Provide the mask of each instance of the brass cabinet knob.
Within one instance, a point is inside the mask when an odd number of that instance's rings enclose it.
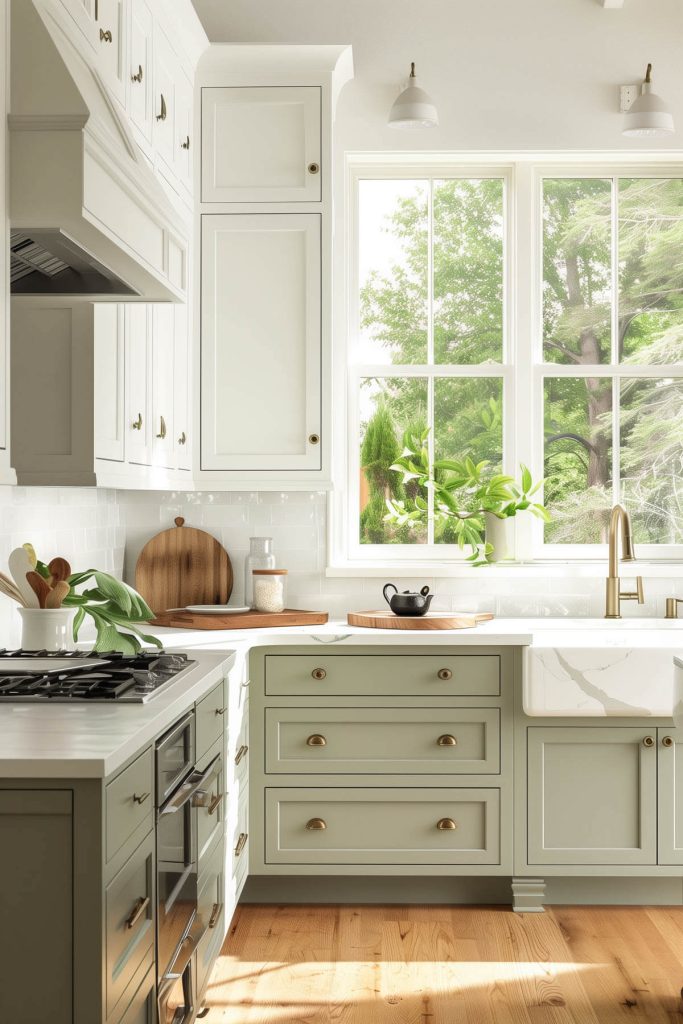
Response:
[[[248,837],[248,833],[240,833],[237,843],[235,847],[234,852],[235,857],[239,857],[243,850],[247,842]]]
[[[165,439],[167,432],[166,423],[163,414],[160,418],[160,432],[155,436],[159,439]]]
[[[452,679],[452,671],[447,668],[443,668],[438,671],[437,675],[440,680],[445,681]]]
[[[440,818],[436,825],[436,828],[441,831],[446,831],[455,830],[457,827],[457,823],[453,819],[449,818]]]
[[[324,668],[316,668],[311,673],[312,677],[316,680],[322,680],[326,678],[326,672]]]
[[[149,792],[145,792],[140,794],[133,794],[133,801],[140,805],[142,804],[149,798],[150,794]]]
[[[160,95],[160,112],[156,116],[156,121],[165,121],[167,117],[167,112],[166,101],[162,92]]]
[[[139,64],[137,73],[131,74],[131,81],[138,83],[142,83],[143,77],[143,68],[141,64]]]
[[[437,744],[442,747],[453,746],[457,745],[457,741],[456,737],[450,734],[444,734],[439,736],[437,740]]]
[[[178,439],[178,444],[182,446],[186,444],[186,433],[183,431]]]
[[[104,30],[100,27],[99,33],[99,37],[101,42],[111,43],[113,40],[112,32],[109,30]]]
[[[309,163],[307,168],[309,173],[314,175],[319,173],[320,169],[320,165],[316,162]]]
[[[327,741],[324,735],[318,734],[311,734],[307,739],[306,744],[312,747],[315,746],[322,747],[326,746]]]
[[[665,736],[662,740],[663,746],[668,747],[672,747],[674,744],[674,738],[670,736]]]
[[[131,425],[132,429],[137,430],[141,430],[143,423],[143,418],[141,413],[139,411],[137,419],[133,421]]]
[[[226,712],[228,710],[226,706],[221,708],[216,708],[215,711],[215,715],[218,716],[223,716]]]
[[[142,916],[151,902],[149,897],[141,897],[136,903],[125,923],[127,929],[131,930]]]
[[[317,831],[321,831],[327,828],[326,822],[321,818],[312,818],[307,822],[305,826],[307,830]]]
[[[315,445],[319,444],[320,440],[320,436],[315,433],[309,434],[308,440],[310,444]]]
[[[184,150],[189,150],[190,148],[190,139],[189,135],[187,135],[185,141],[182,141],[180,145]]]
[[[643,740],[643,745],[646,747],[650,747],[654,746],[655,742],[654,737],[650,736],[646,736]]]

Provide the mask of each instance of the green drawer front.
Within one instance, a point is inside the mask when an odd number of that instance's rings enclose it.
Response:
[[[199,761],[223,734],[227,724],[227,719],[224,682],[221,682],[196,704],[196,756]]]
[[[273,864],[415,864],[472,865],[500,863],[500,789],[421,789],[283,788],[266,790],[266,862]],[[455,825],[449,828],[439,828],[438,823]]]
[[[153,749],[149,748],[113,780],[106,787],[106,858],[109,862],[140,826],[146,823],[148,830],[152,830],[154,806]]]
[[[233,826],[228,835],[228,841],[232,850],[232,877],[241,873],[244,864],[248,862],[249,855],[248,850],[248,792],[246,787],[239,793],[237,813]]]
[[[200,869],[198,892],[198,917],[207,927],[197,947],[197,992],[202,993],[221,946],[225,928],[225,881],[224,876],[225,854],[225,844],[222,839],[217,845],[206,862]]]
[[[150,835],[141,845],[106,889],[105,899],[106,955],[106,1002],[108,1015],[113,1011],[132,977],[154,943],[154,886],[153,882],[154,836]]]
[[[500,713],[498,709],[409,708],[395,709],[330,708],[300,709],[268,708],[266,712],[266,769],[267,773],[356,774],[461,774],[498,773],[500,769]]]
[[[129,1004],[121,1016],[116,1015],[113,1019],[113,1024],[156,1024],[156,970],[153,965],[145,974],[144,978]],[[151,961],[153,953],[150,949],[147,959]]]
[[[442,655],[404,654],[399,656],[383,655],[330,655],[323,652],[315,655],[267,655],[265,659],[265,693],[272,696],[416,696],[420,697],[495,696],[500,695],[501,675],[500,656],[493,654],[469,655]]]

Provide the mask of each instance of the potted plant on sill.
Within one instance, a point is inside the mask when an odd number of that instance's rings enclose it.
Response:
[[[454,539],[462,551],[469,546],[471,554],[466,559],[475,565],[482,565],[514,557],[514,543],[511,528],[517,513],[528,512],[547,522],[551,519],[545,505],[532,499],[545,481],[534,483],[529,469],[522,464],[519,482],[512,476],[495,472],[487,460],[475,464],[468,455],[462,459],[437,459],[430,465],[427,429],[419,435],[405,435],[402,455],[390,468],[401,475],[404,484],[411,482],[422,492],[433,491],[433,514],[436,523],[447,524]],[[411,500],[387,499],[385,520],[401,526],[424,525],[429,513],[428,501],[424,494],[419,493]]]

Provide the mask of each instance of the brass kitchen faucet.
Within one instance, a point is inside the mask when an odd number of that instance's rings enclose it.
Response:
[[[637,600],[639,604],[644,604],[643,584],[641,575],[636,577],[636,591],[630,592],[622,592],[618,573],[619,569],[618,540],[619,528],[621,524],[622,548],[621,561],[636,561],[632,540],[631,521],[628,513],[619,503],[613,507],[610,518],[608,540],[609,550],[609,565],[608,576],[606,580],[606,605],[605,618],[612,619],[621,618],[620,605],[622,600]]]

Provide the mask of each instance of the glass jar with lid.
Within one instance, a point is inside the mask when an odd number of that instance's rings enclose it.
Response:
[[[267,613],[280,613],[286,608],[286,586],[288,571],[283,569],[254,569],[253,574],[253,592],[254,606],[257,611]]]
[[[250,537],[250,551],[245,560],[245,583],[244,604],[251,608],[254,608],[253,593],[253,569],[270,569],[276,567],[276,559],[272,549],[272,537]]]

